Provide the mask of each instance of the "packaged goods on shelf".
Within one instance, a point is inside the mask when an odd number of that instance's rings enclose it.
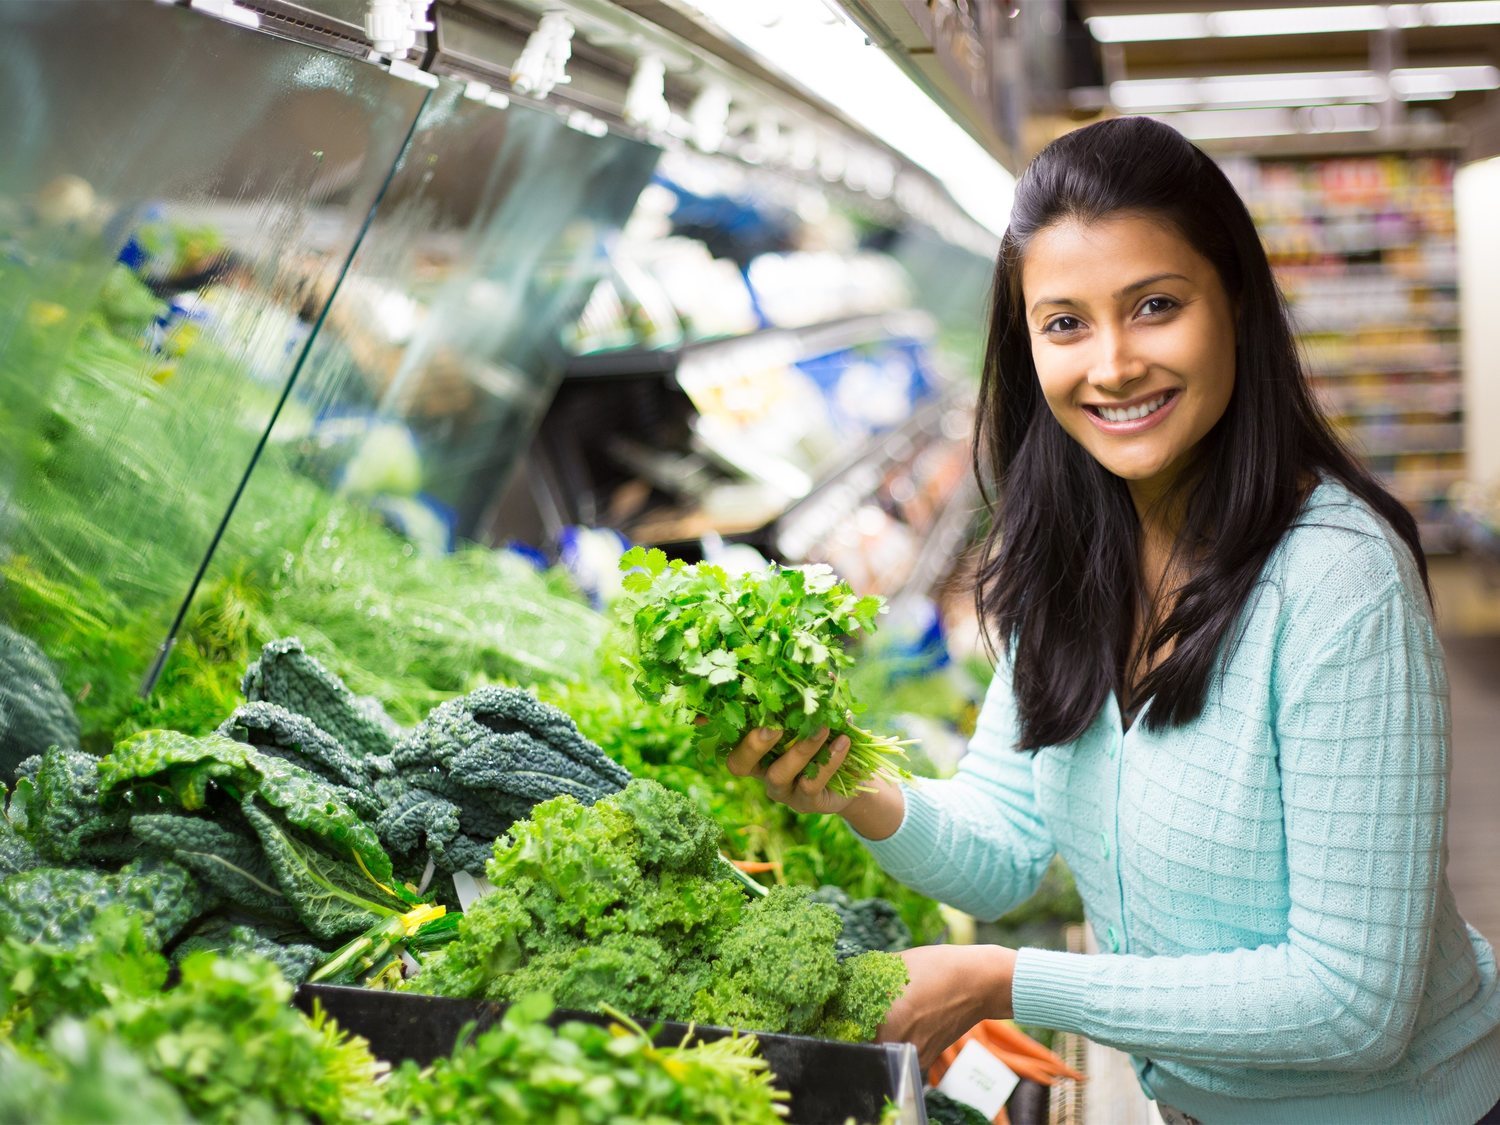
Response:
[[[1444,154],[1416,156],[1391,155],[1313,160],[1232,161],[1226,167],[1254,216],[1294,318],[1299,342],[1321,402],[1349,444],[1414,512],[1429,550],[1451,549],[1446,489],[1463,471],[1463,395],[1460,369],[1455,216],[1451,191],[1455,159]]]

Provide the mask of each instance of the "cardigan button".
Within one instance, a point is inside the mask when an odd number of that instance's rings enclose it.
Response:
[[[1120,943],[1117,931],[1113,925],[1107,928],[1105,937],[1107,947],[1111,953],[1118,953],[1120,950]]]
[[[1101,854],[1104,859],[1108,860],[1110,856],[1110,849],[1109,838],[1107,834],[1101,832],[1100,836],[1101,850]]]

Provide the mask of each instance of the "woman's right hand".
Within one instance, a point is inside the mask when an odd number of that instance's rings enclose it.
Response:
[[[769,727],[749,731],[727,758],[728,770],[737,776],[761,778],[769,797],[799,813],[822,814],[842,813],[857,797],[842,797],[828,788],[828,783],[843,763],[850,745],[848,737],[842,734],[833,740],[828,762],[822,766],[814,777],[803,776],[807,765],[829,740],[830,730],[822,728],[809,738],[793,743],[777,758],[769,763],[764,762],[766,754],[775,747],[783,732]]]
[[[802,814],[842,814],[854,830],[872,841],[886,838],[897,830],[905,817],[905,801],[899,785],[881,781],[871,781],[868,789],[845,798],[828,788],[828,783],[846,759],[850,743],[848,737],[841,734],[832,740],[829,759],[813,777],[802,776],[809,762],[830,738],[827,727],[808,738],[794,743],[768,765],[763,759],[775,747],[783,732],[764,728],[750,731],[726,759],[730,772],[738,776],[761,778],[769,797]]]

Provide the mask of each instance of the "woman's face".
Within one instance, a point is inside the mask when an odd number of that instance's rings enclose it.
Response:
[[[1131,483],[1134,496],[1157,496],[1189,459],[1193,450],[1226,411],[1235,380],[1234,311],[1215,268],[1167,224],[1138,216],[1117,216],[1091,223],[1064,221],[1034,235],[1022,263],[1022,288],[1034,362],[1043,395],[1063,429],[1109,471]]]

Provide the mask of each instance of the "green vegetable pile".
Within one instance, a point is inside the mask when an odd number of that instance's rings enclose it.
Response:
[[[636,1015],[856,1041],[870,1040],[907,980],[900,958],[877,951],[839,961],[836,948],[842,925],[834,909],[811,902],[807,889],[776,887],[765,898],[748,903],[741,884],[717,856],[718,830],[684,798],[651,781],[639,780],[590,807],[564,795],[540,805],[497,842],[486,874],[496,890],[472,905],[460,924],[457,939],[432,956],[406,987],[441,995],[513,1000],[544,991],[564,1007],[598,1011],[612,1006]]]
[[[292,989],[273,962],[251,953],[195,952],[181,960],[175,976],[139,917],[120,903],[102,910],[68,944],[6,936],[0,945],[0,1121],[45,1125],[159,1125],[357,1125],[389,1125],[477,1120],[612,1125],[617,1122],[771,1125],[787,1095],[776,1089],[753,1036],[657,1047],[642,1028],[619,1015],[607,1027],[573,1022],[550,1028],[551,1000],[534,995],[511,1007],[499,1024],[422,1069],[408,1061],[395,1071],[372,1056],[365,1041],[342,1032],[317,1009],[307,1017],[290,1004]]]
[[[102,911],[67,945],[5,936],[0,945],[0,1120],[50,1125],[77,1122],[336,1123],[404,1120],[388,1109],[376,1081],[386,1068],[372,1057],[363,1041],[343,1034],[321,1018],[308,1019],[289,1005],[292,989],[272,963],[254,956],[224,957],[200,951],[182,960],[176,984],[167,988],[169,966],[138,918],[121,904]]]
[[[883,602],[877,597],[858,597],[825,566],[777,567],[732,578],[719,566],[669,561],[663,551],[634,548],[621,559],[626,595],[621,601],[636,638],[628,658],[640,696],[689,722],[702,717],[701,740],[704,751],[728,754],[750,728],[774,728],[785,732],[768,756],[777,758],[788,746],[826,727],[851,739],[847,757],[828,785],[835,793],[852,797],[874,778],[894,780],[907,775],[898,763],[905,757],[900,740],[875,735],[853,724],[855,705],[845,672],[855,662],[844,644],[857,634],[871,632]],[[828,761],[827,744],[806,767],[810,778]]]
[[[778,1111],[786,1096],[772,1086],[766,1063],[757,1053],[754,1037],[729,1037],[710,1042],[686,1042],[677,1046],[655,1046],[644,1030],[624,1017],[610,1027],[570,1021],[554,1029],[545,1022],[554,1007],[545,996],[531,996],[511,1006],[498,1025],[477,1036],[473,1044],[425,1069],[408,1062],[392,1075],[390,1101],[404,1110],[403,1119],[423,1125],[444,1125],[454,1121],[555,1122],[564,1125],[613,1125],[624,1122],[658,1125],[686,1122],[726,1125],[770,1125],[781,1120]]]

